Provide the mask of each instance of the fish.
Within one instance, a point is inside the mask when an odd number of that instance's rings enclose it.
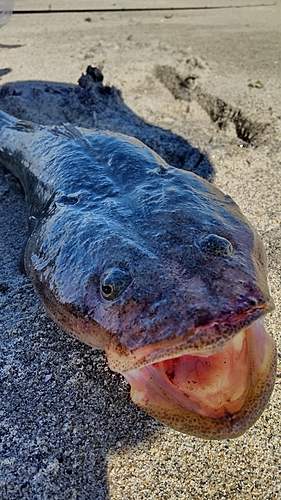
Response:
[[[240,436],[253,425],[265,409],[273,389],[276,375],[276,343],[264,328],[264,316],[275,308],[268,289],[266,255],[261,239],[234,201],[209,182],[195,174],[169,165],[154,151],[135,138],[112,132],[78,128],[70,124],[45,126],[18,119],[0,111],[0,162],[18,178],[23,187],[28,208],[29,235],[24,251],[25,270],[50,317],[66,332],[95,349],[104,349],[110,369],[122,374],[130,385],[132,401],[153,417],[175,430],[204,439],[228,439]]]

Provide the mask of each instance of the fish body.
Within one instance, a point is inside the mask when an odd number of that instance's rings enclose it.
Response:
[[[261,240],[232,199],[208,182],[194,174],[170,166],[158,155],[136,139],[119,134],[82,129],[71,126],[42,126],[15,119],[0,111],[0,162],[18,177],[23,186],[28,206],[30,235],[26,245],[24,257],[25,269],[50,316],[67,332],[93,347],[105,350],[110,368],[123,374],[130,384],[132,399],[146,411],[174,429],[206,439],[221,439],[239,436],[255,422],[266,405],[274,385],[276,366],[276,345],[264,329],[262,317],[274,307],[267,286],[266,256]]]

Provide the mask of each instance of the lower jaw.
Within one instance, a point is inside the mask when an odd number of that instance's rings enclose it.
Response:
[[[229,398],[226,394],[222,403],[217,402],[217,407],[209,396],[204,401],[204,390],[194,392],[183,389],[182,376],[180,390],[167,375],[167,368],[171,367],[173,360],[167,360],[127,371],[123,374],[131,386],[131,396],[134,402],[148,413],[170,427],[184,433],[205,439],[228,439],[240,436],[254,424],[263,411],[270,397],[274,385],[276,373],[276,349],[275,342],[265,331],[262,320],[258,320],[244,331],[237,334],[237,338],[243,336],[247,346],[247,369],[245,373],[245,383],[241,382],[241,389],[237,397],[233,399],[233,392],[231,392],[231,383]],[[209,356],[205,352],[199,353],[198,359],[210,360],[225,350],[223,349],[219,353]],[[186,353],[175,360],[179,366],[182,359],[191,357]],[[234,391],[237,385],[235,379],[236,375],[234,372],[232,386]],[[229,349],[231,345],[226,344],[225,349]],[[205,369],[206,377],[209,371]]]

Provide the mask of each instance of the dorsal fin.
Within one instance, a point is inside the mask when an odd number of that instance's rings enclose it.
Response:
[[[11,127],[19,131],[28,132],[34,132],[38,127],[34,124],[31,122],[20,120],[19,120]]]
[[[19,119],[16,118],[2,111],[0,111],[0,122],[4,123],[6,125],[10,128],[20,131],[32,132],[36,129],[36,125],[31,122]]]
[[[54,126],[52,127],[52,131],[58,134],[63,135],[68,138],[71,138],[76,140],[80,142],[81,143],[93,153],[94,150],[91,144],[85,135],[84,135],[73,125],[69,123],[65,123],[61,126],[63,127]]]

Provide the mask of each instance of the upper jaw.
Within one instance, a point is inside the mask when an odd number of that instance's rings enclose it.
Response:
[[[273,301],[271,299],[260,306],[239,314],[234,314],[226,320],[222,321],[214,321],[211,323],[185,332],[180,336],[172,339],[168,339],[146,345],[135,350],[131,350],[121,345],[113,338],[106,349],[109,365],[113,371],[117,371],[124,374],[128,371],[145,366],[171,358],[179,357],[185,354],[207,356],[214,354],[223,348],[224,345],[241,331],[248,327],[258,319],[274,309]]]

